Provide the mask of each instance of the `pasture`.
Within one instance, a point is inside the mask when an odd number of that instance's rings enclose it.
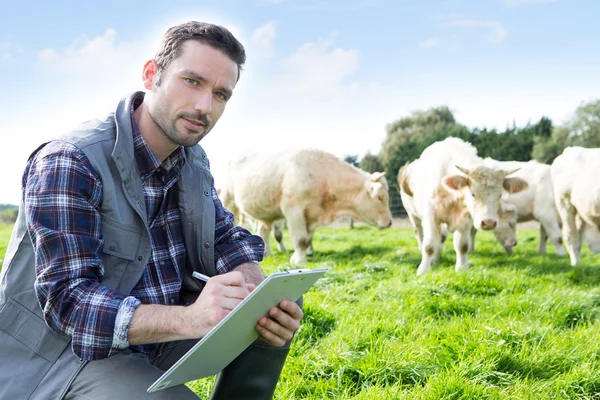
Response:
[[[308,268],[329,267],[329,271],[305,297],[305,318],[292,349],[275,395],[277,399],[600,399],[600,255],[594,255],[584,248],[581,266],[570,267],[568,257],[556,257],[553,246],[548,246],[549,254],[542,256],[536,253],[538,231],[518,230],[518,244],[513,255],[506,255],[489,232],[478,233],[476,252],[470,256],[471,268],[466,274],[455,274],[451,240],[447,241],[441,260],[428,276],[415,277],[420,257],[412,231],[406,227],[383,230],[362,226],[354,229],[325,227],[317,229],[314,242],[316,253],[309,257]],[[288,268],[289,254],[275,252],[261,264],[266,273]],[[187,384],[204,398],[208,398],[213,379],[209,378]],[[0,258],[4,258],[5,248],[11,228],[0,228]],[[283,234],[290,249],[289,235],[287,231]]]

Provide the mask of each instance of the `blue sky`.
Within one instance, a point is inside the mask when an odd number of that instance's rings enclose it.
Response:
[[[292,147],[316,147],[339,155],[377,153],[385,136],[385,125],[416,110],[448,104],[459,121],[470,127],[504,128],[514,122],[519,126],[547,115],[557,124],[567,120],[578,105],[600,97],[600,53],[598,49],[600,2],[593,0],[432,0],[410,1],[317,0],[123,1],[85,2],[78,1],[22,2],[0,0],[0,134],[4,145],[0,149],[0,203],[18,203],[20,196],[20,178],[27,156],[40,143],[58,135],[79,122],[106,114],[126,94],[142,88],[140,75],[143,63],[153,56],[161,36],[168,27],[191,19],[219,23],[231,29],[247,48],[248,61],[233,98],[220,122],[202,144],[209,154],[217,186],[223,181],[228,160],[248,149],[269,150]]]

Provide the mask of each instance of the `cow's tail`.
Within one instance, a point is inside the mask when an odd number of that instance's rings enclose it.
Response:
[[[407,174],[407,169],[410,163],[411,162],[407,162],[399,169],[397,177],[398,186],[399,190],[412,197],[413,193],[410,187],[409,182],[409,178]]]

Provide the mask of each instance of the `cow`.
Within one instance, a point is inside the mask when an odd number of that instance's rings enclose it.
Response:
[[[524,190],[517,193],[503,195],[502,203],[511,204],[515,207],[517,215],[517,222],[524,222],[536,219],[540,224],[540,237],[537,252],[544,255],[546,249],[546,242],[548,237],[553,244],[558,255],[564,255],[565,253],[562,243],[560,220],[554,201],[554,193],[551,175],[550,166],[533,160],[528,162],[506,161],[498,161],[487,157],[483,163],[496,168],[506,170],[517,170],[510,176],[520,178],[528,182],[529,186]],[[494,233],[498,241],[503,244],[509,254],[514,246],[507,246],[507,237],[514,233],[508,225],[504,224],[495,228]]]
[[[551,176],[554,189],[554,196],[555,204],[562,222],[562,232],[563,240],[570,257],[571,266],[579,265],[582,239],[588,225],[596,231],[600,229],[600,174],[600,147],[592,149],[574,146],[566,148],[561,155],[555,158],[551,166]],[[578,228],[578,219],[580,227]]]
[[[502,238],[498,240],[505,250],[508,253],[512,252],[512,248],[517,245],[516,232],[517,216],[516,207],[510,204],[501,203],[500,208],[498,211],[498,224],[494,231],[495,234],[498,229],[502,231]],[[446,240],[449,235],[448,229],[446,224],[441,224],[441,240],[440,255],[443,250],[444,245]],[[401,193],[401,198],[404,205],[414,210],[414,205],[412,205],[412,197]],[[468,252],[470,253],[474,251],[475,247],[474,242],[477,231],[473,226],[471,229],[471,240]],[[411,221],[415,234],[417,237],[418,247],[421,252],[421,245],[422,237],[417,236],[420,232],[415,229],[415,225],[413,221]]]
[[[309,249],[314,231],[318,226],[330,223],[342,215],[349,215],[370,225],[382,228],[391,227],[392,221],[389,205],[388,184],[383,172],[367,173],[343,161],[331,154],[317,149],[291,149],[272,154],[248,154],[229,162],[227,180],[224,190],[233,194],[234,207],[240,215],[246,215],[257,221],[259,234],[265,241],[265,253],[270,255],[269,235],[276,220],[286,219],[292,242],[294,252],[290,260],[291,265],[304,265],[307,261],[306,254]]]
[[[398,173],[398,187],[404,200],[410,199],[407,211],[417,237],[421,242],[422,259],[417,271],[417,275],[423,275],[431,269],[431,265],[438,259],[441,251],[442,225],[446,224],[448,230],[454,232],[453,237],[454,248],[456,252],[456,272],[468,270],[467,254],[472,245],[471,228],[489,230],[496,228],[498,221],[498,212],[501,208],[500,199],[504,190],[511,193],[519,192],[527,187],[527,182],[519,178],[506,177],[512,172],[485,166],[482,159],[477,156],[477,150],[471,145],[458,138],[450,137],[431,145],[422,152],[420,158],[402,167]]]

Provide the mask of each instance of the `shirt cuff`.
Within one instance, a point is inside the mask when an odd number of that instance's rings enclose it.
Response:
[[[115,321],[112,347],[111,350],[111,354],[115,350],[122,350],[129,347],[128,332],[135,309],[141,304],[140,300],[132,296],[129,296],[124,299],[119,307]]]

